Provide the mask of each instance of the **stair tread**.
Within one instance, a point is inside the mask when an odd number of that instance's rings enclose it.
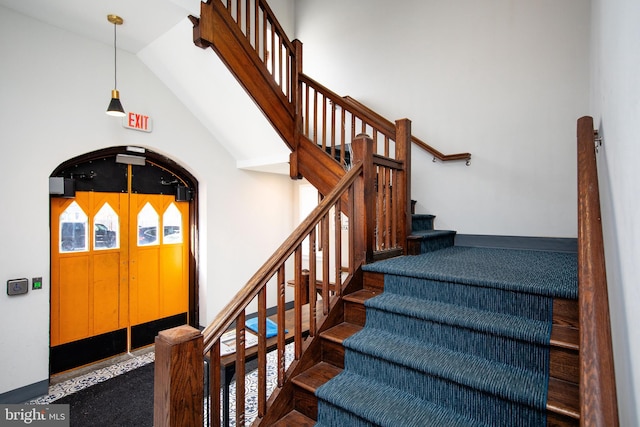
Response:
[[[579,385],[554,378],[549,379],[548,393],[547,410],[567,416],[576,419],[580,418]]]
[[[321,333],[320,336],[324,339],[340,344],[342,344],[345,339],[362,330],[362,326],[346,322],[343,322]]]
[[[544,405],[544,391],[539,386],[545,382],[545,376],[543,372],[538,372],[500,363],[493,363],[486,359],[422,342],[418,340],[406,337],[402,337],[385,331],[366,328],[345,343],[345,348],[366,354],[378,359],[432,376],[440,378],[492,394],[499,397],[513,400],[533,406]],[[532,391],[538,389],[539,393],[534,396],[529,393],[521,393],[525,390]],[[493,378],[490,383],[483,382],[485,378]],[[390,347],[394,351],[387,351]],[[526,402],[519,399],[528,399]]]
[[[461,415],[454,413],[432,403],[420,399],[410,394],[349,372],[345,372],[318,392],[317,397],[337,407],[351,411],[371,423],[378,425],[388,425],[391,417],[394,425],[411,426],[421,426],[440,425],[465,427],[480,425]],[[343,391],[352,399],[337,399],[333,393],[337,389]],[[366,404],[362,405],[358,404],[362,399],[366,399]],[[319,413],[319,425],[323,425],[320,412]]]
[[[548,322],[502,313],[435,301],[427,300],[420,298],[389,293],[384,293],[378,298],[367,302],[367,307],[409,317],[438,322],[467,328],[482,332],[489,332],[512,338],[534,342],[540,344],[546,344],[549,335]],[[512,328],[518,324],[527,326],[517,329]]]
[[[311,427],[315,425],[315,420],[314,420],[295,410],[293,410],[278,421],[271,426],[275,427]]]
[[[320,362],[298,375],[292,380],[294,384],[314,394],[318,387],[319,387],[343,371],[334,365],[324,362]]]
[[[434,219],[435,217],[435,215],[431,214],[417,214],[413,213],[412,216],[412,218],[420,219],[424,218],[425,219]]]
[[[362,289],[343,296],[343,300],[350,302],[359,303],[363,303],[367,300],[382,293],[383,292],[371,289]]]
[[[551,339],[551,345],[565,348],[575,350],[579,350],[579,330],[570,326],[553,324],[552,328]]]

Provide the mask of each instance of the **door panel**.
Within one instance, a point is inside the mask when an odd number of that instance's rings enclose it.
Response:
[[[66,178],[75,178],[76,190],[74,199],[51,197],[51,373],[55,373],[151,344],[159,331],[188,323],[190,306],[190,244],[189,239],[190,201],[175,202],[176,186],[187,183],[163,167],[149,161],[144,167],[113,163],[114,157],[107,157],[96,160],[85,160],[77,165],[65,165],[59,173]]]
[[[52,268],[51,325],[51,346],[63,344],[122,328],[128,324],[128,286],[127,279],[128,271],[126,259],[127,250],[120,245],[113,247],[106,247],[100,242],[96,247],[96,241],[104,236],[95,231],[94,215],[107,204],[118,216],[121,227],[128,224],[128,202],[126,194],[112,193],[77,192],[74,199],[51,198],[51,237]],[[69,222],[67,213],[74,203],[78,206],[87,217],[82,238],[76,233],[80,227],[75,227],[76,234],[70,237],[64,233],[70,228],[66,226]],[[118,241],[122,241],[123,236],[119,236]]]
[[[175,202],[175,197],[166,195],[151,195],[131,194],[132,220],[129,234],[139,236],[131,245],[131,270],[130,274],[131,292],[131,325],[137,325],[188,312],[188,235],[185,231],[188,223],[189,202]],[[175,242],[175,224],[167,225],[167,220],[164,214],[172,204],[176,207],[181,217],[179,225],[180,229],[181,241]],[[154,212],[158,222],[154,222]],[[132,223],[135,217],[137,223]]]
[[[66,274],[60,277],[60,281],[64,283],[60,288],[58,293],[59,297],[59,314],[56,324],[52,318],[52,325],[56,326],[58,339],[55,343],[52,336],[52,345],[62,344],[87,337],[91,335],[91,328],[89,323],[90,309],[90,304],[88,304],[90,296],[90,288],[88,284],[88,280],[90,268],[88,255],[80,256],[66,257],[60,260],[60,271],[65,272],[74,272],[74,274]]]

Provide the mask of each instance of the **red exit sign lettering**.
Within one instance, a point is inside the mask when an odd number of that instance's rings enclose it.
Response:
[[[129,129],[147,132],[152,132],[152,120],[149,116],[133,112],[128,112],[126,116],[123,119],[123,126]]]

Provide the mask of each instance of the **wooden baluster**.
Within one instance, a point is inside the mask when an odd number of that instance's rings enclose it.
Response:
[[[263,54],[262,56],[265,67],[268,63],[268,55],[267,34],[267,18],[268,20],[267,14],[266,14],[263,9],[262,20],[262,38],[263,44],[262,42]]]
[[[286,51],[286,59],[285,80],[286,78],[285,85],[285,94],[289,102],[293,102],[292,93],[292,87],[294,87],[292,83],[291,70],[292,62],[291,60],[292,54],[287,46]]]
[[[356,249],[355,241],[355,237],[354,214],[348,219],[349,229],[348,227],[349,240],[350,244],[348,250],[348,264],[349,273],[353,275],[355,271],[356,255],[355,253]],[[355,191],[356,185],[352,184],[349,188],[348,193],[348,203],[350,208],[350,212],[355,212],[356,205],[355,198]],[[352,165],[354,161],[352,157]]]
[[[209,426],[214,427],[220,427],[221,421],[221,403],[219,398],[221,386],[221,378],[220,374],[221,370],[220,357],[220,341],[218,338],[209,352],[210,358],[209,369],[208,412]]]
[[[331,107],[331,128],[330,130],[331,134],[331,138],[330,142],[332,146],[335,145],[336,137],[336,107],[335,103],[332,102]],[[323,147],[323,150],[327,148]]]
[[[296,140],[293,142],[296,149],[299,143],[299,134],[303,128],[302,121],[303,120],[301,106],[303,105],[302,101],[303,93],[302,86],[303,84],[300,80],[300,75],[302,72],[302,43],[298,40],[294,40],[293,44],[295,50],[294,55],[295,55],[293,67],[294,67],[292,79],[292,86],[291,90],[293,91],[292,98],[294,100],[295,116],[295,126],[296,124],[295,132]]]
[[[245,423],[245,401],[246,367],[245,363],[246,359],[245,350],[245,328],[246,314],[244,310],[242,310],[236,320],[236,360],[235,364],[236,384],[236,426],[243,426]]]
[[[310,109],[309,102],[309,93],[310,89],[309,85],[305,85],[305,101],[304,106],[305,104],[304,125],[304,134],[308,137],[310,136],[309,127],[310,120],[309,113],[310,112],[309,107]]]
[[[278,34],[278,63],[279,63],[278,67],[279,85],[281,89],[284,93],[283,74],[283,54],[282,39],[282,35]]]
[[[391,229],[392,223],[391,219],[393,210],[393,204],[397,201],[391,197],[391,177],[392,169],[385,167],[384,182],[385,206],[385,243],[388,250],[395,247],[392,237]]]
[[[342,238],[341,234],[342,230],[341,217],[341,203],[339,199],[334,207],[334,213],[335,223],[334,222],[335,233],[335,291],[337,295],[341,295],[342,287],[341,285],[342,281],[341,273],[342,261]]]
[[[340,142],[340,146],[344,148],[346,141],[346,112],[344,108],[342,108],[341,111],[341,125]],[[331,154],[334,159],[335,157],[335,144],[332,145]]]
[[[285,327],[278,327],[277,336],[277,356],[278,378],[278,386],[283,387],[285,380],[285,348],[286,344],[285,337]],[[285,269],[282,265],[278,270],[278,287],[277,310],[277,324],[286,326],[285,317],[286,306],[285,297]]]
[[[260,32],[259,20],[260,12],[260,0],[255,0],[254,5],[254,48],[256,52],[260,55],[260,40],[259,36]]]
[[[313,113],[312,111],[313,119],[313,136],[312,141],[313,139],[314,144],[318,145],[318,112],[317,114],[318,107],[317,109],[318,101],[318,92],[314,89],[313,96]]]
[[[266,412],[267,390],[267,365],[266,326],[267,310],[266,305],[267,303],[265,286],[258,292],[258,391],[258,417],[262,418]]]
[[[329,304],[330,300],[329,291],[329,263],[330,259],[329,230],[329,219],[328,214],[323,216],[322,221],[321,237],[323,254],[322,255],[322,286],[323,308],[323,314],[327,315],[329,311]]]
[[[309,235],[309,312],[310,330],[309,332],[311,337],[315,336],[316,330],[316,303],[317,299],[316,278],[316,231],[314,227]]]
[[[327,99],[325,95],[323,95],[322,100],[322,107],[323,105],[322,112],[322,149],[325,150],[327,140],[326,136],[327,128]]]
[[[252,32],[251,25],[252,21],[251,20],[251,0],[246,0],[245,5],[245,19],[246,31],[245,35],[250,45],[251,43],[251,36]]]
[[[298,360],[302,353],[302,284],[302,252],[301,247],[299,244],[294,253],[294,274],[295,278],[294,297],[294,327],[295,359]]]
[[[385,135],[384,142],[384,155],[385,157],[389,157],[390,155],[390,141],[389,137]],[[393,157],[396,159],[397,159],[397,154]]]
[[[272,20],[269,20],[270,33],[271,45],[271,74],[275,76],[275,60],[276,56],[275,49],[275,31]]]
[[[378,250],[384,247],[384,223],[383,219],[384,215],[384,207],[383,209],[384,196],[383,179],[384,169],[380,167],[376,167],[377,171],[375,176],[376,182],[375,186],[376,190],[376,197],[375,197],[377,213],[376,214],[376,242],[375,249]]]
[[[197,329],[186,325],[159,332],[155,340],[154,425],[159,427],[182,426],[202,426],[204,414],[203,347],[203,337]]]
[[[406,245],[398,239],[398,223],[399,209],[396,208],[391,209],[391,224],[390,228],[392,235],[391,242],[392,240],[394,248],[403,247]],[[389,170],[392,175],[391,186],[391,201],[399,201],[399,192],[400,190],[398,182],[398,174],[397,170]]]

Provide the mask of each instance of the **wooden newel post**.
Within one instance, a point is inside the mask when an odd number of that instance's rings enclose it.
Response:
[[[356,257],[356,261],[361,258],[366,263],[372,262],[373,258],[375,241],[375,177],[376,173],[373,161],[373,141],[368,135],[360,134],[352,141],[353,163],[363,162],[363,172],[362,177],[356,180],[354,187],[354,211],[350,219],[354,224],[354,252]]]
[[[186,325],[159,332],[155,340],[154,406],[154,427],[179,427],[202,426],[204,413],[203,342],[202,334],[195,328]]]
[[[405,118],[396,121],[396,160],[403,162],[404,166],[402,171],[399,175],[399,186],[398,201],[396,207],[398,210],[398,226],[397,230],[398,240],[403,246],[405,255],[409,254],[407,238],[411,233],[412,226],[411,205],[411,121]]]

